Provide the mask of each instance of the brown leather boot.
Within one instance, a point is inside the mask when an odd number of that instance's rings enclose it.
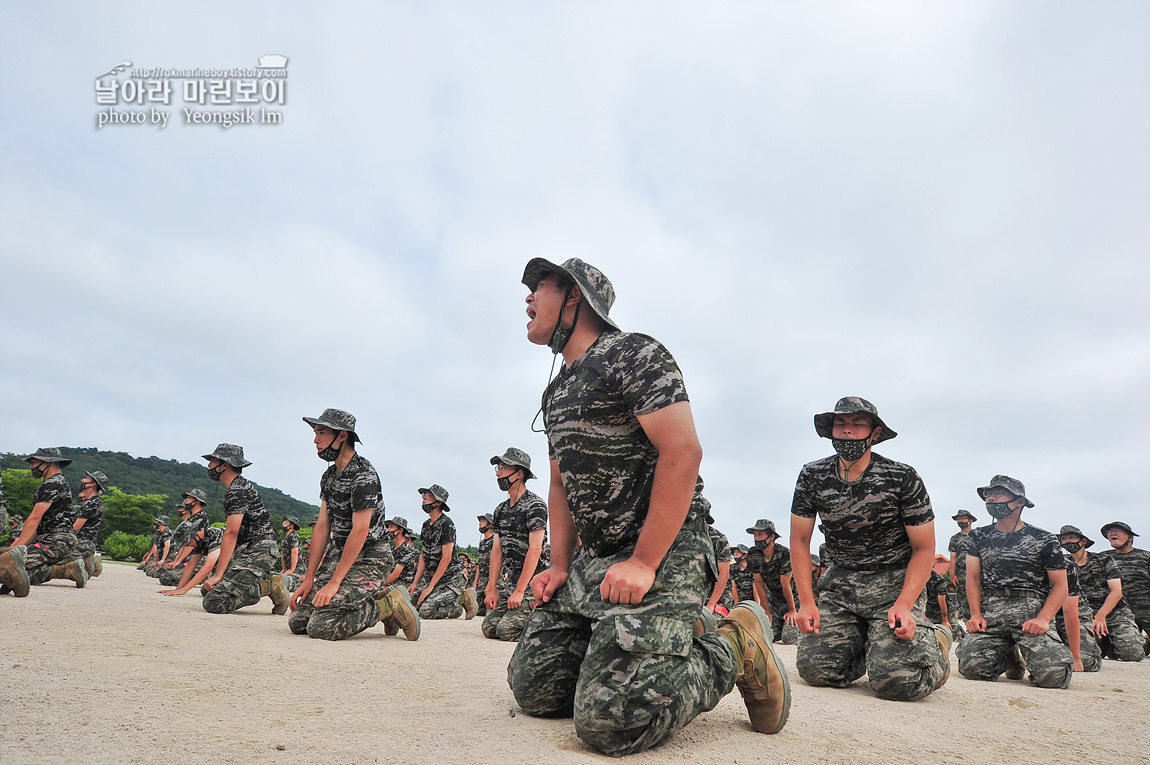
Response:
[[[53,566],[49,579],[68,579],[74,582],[77,588],[83,588],[89,577],[83,560],[78,558],[66,564],[58,565]]]
[[[730,641],[739,665],[739,672],[736,681],[745,702],[753,729],[757,732],[771,734],[779,732],[787,722],[791,700],[790,684],[785,668],[775,653],[772,644],[773,635],[768,617],[761,607],[753,601],[741,601],[719,623],[716,633]]]
[[[393,635],[402,629],[408,641],[415,641],[419,639],[421,628],[421,620],[417,610],[413,606],[410,596],[405,587],[399,586],[389,589],[384,598],[378,600],[380,617],[384,625],[385,634]]]
[[[30,578],[24,566],[25,560],[25,547],[22,545],[3,552],[0,556],[0,582],[9,587],[16,597],[26,597],[30,590]]]
[[[278,574],[272,576],[270,580],[261,581],[261,596],[267,596],[272,600],[273,604],[272,614],[277,615],[281,615],[285,614],[288,608],[289,594],[286,589],[282,576]]]

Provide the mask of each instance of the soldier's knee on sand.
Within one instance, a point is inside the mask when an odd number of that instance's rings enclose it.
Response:
[[[658,744],[673,732],[670,710],[666,708],[658,709],[645,724],[623,730],[608,704],[594,708],[577,710],[574,719],[576,732],[580,739],[589,746],[606,755],[618,757],[650,749]]]
[[[518,706],[528,715],[545,718],[571,718],[574,713],[574,690],[567,694],[557,692],[554,686],[548,687],[546,683],[540,683],[533,673],[526,672],[513,661],[508,668],[508,682]]]
[[[500,639],[497,633],[497,628],[502,618],[494,610],[484,617],[481,627],[481,632],[483,636],[489,639]]]

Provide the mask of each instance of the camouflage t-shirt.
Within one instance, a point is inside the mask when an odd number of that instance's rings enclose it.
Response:
[[[716,563],[731,562],[734,560],[728,538],[721,532],[712,526],[708,524],[707,531],[711,540],[715,555]]]
[[[1103,554],[1111,558],[1117,567],[1122,581],[1123,595],[1133,611],[1142,619],[1150,617],[1150,551],[1133,547],[1129,553],[1119,553],[1113,549]]]
[[[372,512],[367,538],[364,543],[365,548],[373,546],[386,536],[386,521],[385,506],[379,477],[373,465],[357,453],[342,471],[337,471],[335,464],[330,465],[321,478],[320,498],[327,503],[328,517],[331,527],[331,539],[342,549],[352,529],[352,516],[354,512],[370,508]]]
[[[1034,591],[1045,597],[1050,591],[1051,584],[1046,571],[1065,570],[1068,562],[1054,534],[1029,524],[1018,531],[1007,534],[998,530],[994,524],[972,530],[966,554],[980,560],[981,574],[980,582],[983,594],[996,589],[1009,588]]]
[[[612,331],[601,334],[584,354],[571,365],[565,365],[543,395],[543,410],[551,460],[557,460],[574,525],[585,548],[594,556],[604,556],[636,543],[647,515],[658,453],[636,418],[688,399],[683,378],[675,359],[660,343],[645,335]],[[688,513],[688,522],[694,519],[693,511]]]
[[[491,552],[493,548],[494,540],[494,535],[489,537],[485,536],[480,540],[476,562],[479,569],[479,578],[480,582],[486,580],[489,576]]]
[[[819,563],[822,568],[829,568],[833,563],[833,559],[826,543],[825,542],[820,544],[818,553]]]
[[[740,569],[738,564],[732,565],[730,569],[730,577],[736,586],[739,599],[751,601],[755,599],[753,585],[753,577],[755,570],[748,560],[748,565],[744,568]]]
[[[781,582],[781,577],[793,573],[789,548],[776,541],[771,560],[767,561],[763,552],[756,547],[749,552],[750,563],[760,575],[769,596],[780,598],[785,597]],[[792,594],[795,595],[795,587],[792,575],[791,584]],[[799,599],[795,598],[796,604]]]
[[[285,534],[284,538],[281,542],[281,564],[283,569],[287,570],[291,569],[291,550],[301,547],[301,542],[298,533],[293,530]],[[299,559],[297,555],[297,572],[298,570]]]
[[[77,519],[85,518],[85,523],[77,533],[77,537],[82,540],[96,541],[103,514],[103,498],[98,494],[80,501]]]
[[[394,560],[397,565],[402,565],[403,569],[399,577],[393,584],[397,585],[408,586],[414,582],[414,578],[418,563],[419,554],[414,545],[409,541],[405,541],[405,543],[393,549]]]
[[[208,526],[204,531],[204,535],[196,544],[193,550],[192,554],[201,556],[206,555],[213,550],[217,549],[221,546],[224,529],[219,527]]]
[[[905,567],[911,559],[912,551],[905,527],[922,525],[934,519],[930,498],[920,477],[912,467],[872,452],[870,463],[860,478],[850,484],[838,476],[836,455],[804,465],[799,475],[793,497],[792,513],[803,518],[821,518],[829,551],[836,565],[855,570],[890,570]]]
[[[925,615],[934,623],[941,623],[942,619],[941,608],[938,601],[939,595],[946,597],[948,590],[948,580],[940,574],[932,570],[931,575],[925,587],[926,597]]]
[[[509,573],[512,584],[516,583],[523,570],[529,546],[529,536],[531,531],[543,529],[544,533],[543,547],[546,548],[547,508],[546,503],[537,495],[529,490],[525,490],[516,503],[512,506],[509,499],[504,501],[497,506],[493,514],[493,526],[495,535],[499,537],[503,559],[503,570]],[[542,550],[533,576],[544,568]]]
[[[244,515],[236,542],[237,547],[263,541],[275,541],[276,537],[271,525],[268,513],[253,484],[240,474],[235,478],[225,494],[223,501],[225,516]]]
[[[1071,568],[1076,568],[1082,593],[1095,611],[1100,609],[1110,593],[1108,581],[1121,579],[1120,573],[1116,565],[1109,555],[1087,552],[1086,562],[1080,566],[1071,558]],[[1121,598],[1114,608],[1125,605],[1125,599]]]
[[[954,568],[955,575],[960,584],[965,581],[966,567],[966,551],[970,536],[960,531],[951,536],[948,545],[948,552],[951,553],[952,564]]]
[[[434,576],[443,554],[443,545],[456,544],[456,529],[452,520],[446,514],[442,514],[434,523],[429,519],[424,522],[421,529],[422,552],[425,562],[425,575],[428,581]],[[462,567],[458,558],[453,552],[442,576],[440,581],[448,580],[454,576],[462,573]]]
[[[63,530],[71,531],[77,515],[73,506],[71,489],[61,472],[43,480],[34,495],[33,505],[46,502],[50,505],[41,517],[36,533],[39,537]]]
[[[155,538],[156,554],[156,561],[165,560],[165,553],[164,549],[165,543],[168,543],[168,553],[170,557],[175,546],[171,544],[174,534],[171,528],[166,528],[156,534]]]
[[[177,552],[185,547],[196,544],[196,536],[210,525],[210,520],[206,512],[202,510],[191,515],[188,520],[181,524],[174,537],[172,549]]]

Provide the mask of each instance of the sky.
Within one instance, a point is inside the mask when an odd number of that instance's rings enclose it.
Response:
[[[1023,519],[1052,531],[1071,522],[1097,540],[1100,525],[1119,518],[1150,535],[1146,490],[1150,328],[1150,6],[1135,2],[362,3],[0,3],[0,248],[0,451],[27,453],[48,445],[83,446],[193,462],[223,441],[244,446],[253,480],[315,503],[322,469],[303,418],[337,406],[357,416],[362,453],[380,472],[388,511],[420,524],[418,487],[445,485],[462,544],[478,542],[475,518],[502,501],[488,459],[514,444],[546,475],[546,438],[530,429],[553,357],[526,341],[522,268],[531,257],[582,258],[604,270],[618,293],[611,315],[622,329],[656,336],[681,364],[704,452],[701,471],[718,526],[737,544],[757,518],[772,518],[786,537],[795,478],[803,464],[833,453],[811,422],[846,394],[867,397],[898,436],[877,451],[920,472],[936,507],[938,550],[945,551],[959,507],[988,522],[975,489],[1000,472],[1022,479],[1035,506]],[[185,102],[187,78],[170,76],[171,102],[97,104],[96,80],[122,61],[137,69],[254,68],[265,54],[287,56],[283,103],[259,103],[283,121],[232,125],[188,123],[186,108],[200,115],[242,108]],[[148,122],[99,126],[109,109]],[[132,80],[130,69],[98,79],[104,85]]]

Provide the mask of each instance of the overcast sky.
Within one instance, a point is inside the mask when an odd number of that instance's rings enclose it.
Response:
[[[939,516],[937,547],[944,551],[960,506],[988,520],[974,489],[1000,471],[1023,480],[1036,507],[1023,518],[1050,531],[1073,522],[1097,539],[1100,524],[1120,517],[1150,536],[1147,490],[1150,374],[1150,6],[1140,2],[697,3],[23,3],[0,1],[0,374],[0,450],[25,453],[46,445],[89,446],[193,462],[223,440],[245,446],[251,479],[315,503],[322,467],[301,417],[339,406],[358,417],[363,453],[380,471],[389,512],[422,523],[417,488],[436,481],[448,488],[462,543],[478,541],[474,517],[501,501],[488,459],[512,444],[527,450],[545,475],[546,439],[529,430],[552,357],[526,340],[522,267],[530,257],[584,257],[615,283],[617,324],[661,339],[683,368],[705,454],[702,471],[719,526],[737,543],[757,517],[773,518],[786,536],[794,481],[802,464],[833,452],[811,421],[844,394],[868,397],[899,436],[879,450],[920,470]],[[138,68],[252,68],[265,53],[288,57],[283,124],[184,125],[183,78],[174,78],[168,125],[98,125],[95,79],[123,60]]]

